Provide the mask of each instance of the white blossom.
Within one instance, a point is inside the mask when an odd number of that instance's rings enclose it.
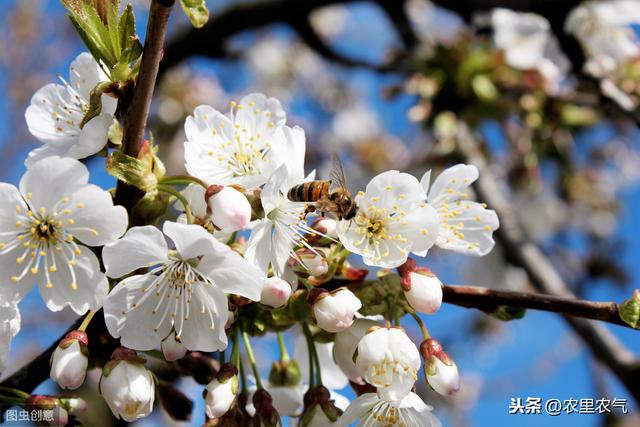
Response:
[[[283,149],[277,156],[285,161],[270,178],[262,190],[260,196],[265,216],[254,223],[244,257],[266,273],[271,264],[275,276],[282,277],[285,271],[286,264],[290,257],[298,259],[293,249],[300,244],[307,245],[304,234],[312,231],[307,225],[304,219],[305,204],[291,201],[285,196],[290,188],[312,178],[313,174],[305,178],[304,171],[305,140],[304,131],[297,127],[291,128],[283,127],[281,133],[284,139]]]
[[[447,169],[438,176],[430,187],[430,170],[422,177],[421,184],[428,203],[436,210],[439,220],[439,229],[436,245],[442,248],[469,255],[481,256],[489,253],[495,244],[492,235],[499,226],[498,218],[495,212],[487,209],[486,205],[469,200],[471,193],[470,185],[478,178],[478,170],[474,165],[459,164]],[[417,254],[422,256],[426,255],[426,251]]]
[[[97,84],[108,79],[98,64],[89,53],[83,52],[70,65],[70,80],[63,85],[55,84],[48,84],[38,90],[33,96],[25,114],[27,125],[31,134],[45,145],[30,152],[25,164],[29,167],[38,160],[51,156],[70,157],[80,159],[93,155],[102,150],[107,142],[108,129],[114,122],[114,115],[117,105],[117,100],[107,95],[102,95],[102,106],[101,113],[90,120],[80,129],[80,124],[88,109],[90,93]]]
[[[233,293],[255,301],[259,300],[262,287],[262,274],[227,246],[219,242],[201,226],[166,222],[163,229],[165,235],[173,241],[176,250],[169,249],[162,232],[153,226],[134,227],[128,231],[122,239],[105,247],[103,251],[103,260],[109,277],[121,277],[142,267],[150,267],[149,273],[130,276],[121,281],[112,291],[105,302],[104,311],[108,331],[116,338],[120,337],[122,345],[139,350],[149,350],[158,346],[165,337],[175,330],[176,336],[188,350],[213,351],[226,349],[227,337],[224,329],[228,315],[227,293]]]
[[[385,399],[396,401],[400,400],[408,394],[417,379],[417,373],[420,366],[420,355],[418,349],[402,329],[394,327],[382,327],[369,332],[359,341],[355,363],[365,381],[377,388],[378,393]]]
[[[420,185],[416,178],[408,174],[395,171],[388,171],[375,176],[367,186],[365,192],[359,192],[355,199],[358,209],[356,216],[351,220],[341,220],[338,225],[338,233],[342,244],[350,251],[362,255],[366,265],[394,268],[404,263],[410,252],[426,252],[435,242],[438,236],[439,218],[433,206],[424,202]]]
[[[450,395],[458,391],[460,387],[460,376],[456,364],[452,361],[448,364],[443,363],[440,359],[434,356],[433,365],[433,373],[427,372],[427,380],[429,384],[435,391],[441,395],[446,396]]]
[[[389,400],[374,393],[363,394],[353,401],[335,425],[339,427],[348,427],[358,420],[357,426],[376,427],[440,427],[442,423],[431,413],[432,408],[424,403],[422,399],[414,393],[410,393],[398,400]]]
[[[39,285],[40,293],[50,310],[58,311],[68,305],[78,314],[99,309],[108,291],[108,281],[101,271],[98,257],[86,246],[101,246],[116,239],[124,233],[128,223],[126,211],[122,206],[115,206],[109,193],[94,185],[88,183],[89,174],[87,168],[77,160],[52,156],[34,163],[22,177],[18,189],[11,185],[0,182],[0,294],[16,294],[20,300],[30,291],[36,281]]]
[[[143,364],[133,361],[119,360],[109,370],[105,369],[99,383],[99,390],[114,415],[129,422],[145,417],[151,413],[155,397],[155,391],[154,380],[151,372],[145,368]]]
[[[362,306],[361,302],[348,288],[340,288],[334,292],[321,294],[316,301],[312,304],[313,313],[319,327],[325,331],[334,333],[343,331],[350,327],[353,323],[355,314]]]
[[[206,191],[200,184],[189,184],[182,192],[190,208],[193,218],[194,223],[202,226],[216,238],[220,242],[225,243],[229,241],[234,231],[226,231],[217,229],[213,223],[211,217],[208,212],[208,206],[205,199]],[[186,213],[184,213],[184,207],[180,201],[176,201],[174,205],[177,210],[182,212],[175,221],[186,225],[188,223]]]
[[[206,105],[197,106],[193,116],[189,116],[185,123],[186,140],[185,145],[185,165],[188,172],[210,184],[223,185],[238,184],[248,188],[257,187],[266,182],[269,177],[283,161],[277,155],[278,145],[282,142],[277,133],[285,122],[285,113],[278,100],[258,93],[253,93],[243,98],[238,104],[232,103],[232,109],[227,116]]]
[[[401,283],[406,300],[413,309],[418,312],[428,314],[433,314],[438,311],[442,303],[443,294],[442,287],[442,283],[429,268],[419,267],[414,260],[410,259],[397,269],[401,276]]]

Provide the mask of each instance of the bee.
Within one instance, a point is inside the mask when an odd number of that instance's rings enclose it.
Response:
[[[355,216],[357,209],[355,201],[351,193],[346,188],[344,172],[341,162],[335,152],[332,157],[332,167],[330,175],[330,180],[317,180],[303,183],[290,188],[287,194],[289,200],[297,202],[305,202],[309,203],[305,215],[316,210],[322,213],[334,213],[340,219],[350,220]]]

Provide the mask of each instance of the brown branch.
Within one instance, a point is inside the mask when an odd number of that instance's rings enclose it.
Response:
[[[533,286],[543,294],[564,298],[576,298],[546,255],[533,243],[526,238],[513,207],[503,195],[501,188],[494,179],[483,154],[467,128],[461,124],[457,137],[457,153],[464,163],[476,165],[480,172],[480,177],[473,185],[480,199],[489,204],[497,213],[500,220],[500,227],[496,232],[497,239],[503,246],[510,262],[522,268],[527,274]],[[582,339],[596,357],[614,373],[636,400],[640,403],[640,364],[634,354],[627,349],[613,334],[602,325],[589,320],[563,315],[564,319]]]
[[[121,100],[119,107],[124,130],[123,147],[125,153],[134,157],[138,155],[143,138],[159,65],[162,55],[167,22],[174,0],[153,0],[151,4],[144,47],[136,86],[130,100]],[[1,385],[18,389],[26,392],[30,392],[49,377],[49,360],[60,340],[70,331],[78,327],[80,321],[77,321],[45,351],[3,381]],[[91,337],[89,349],[92,358],[108,358],[112,349],[117,345],[117,341],[110,337],[106,329],[103,316],[98,312],[87,331]],[[124,206],[130,211],[139,196],[138,191],[132,187],[124,186],[120,181],[114,202]],[[9,408],[2,408],[2,414]]]
[[[531,309],[562,314],[569,316],[601,321],[626,327],[632,328],[620,318],[618,312],[618,304],[614,302],[596,302],[567,297],[526,292],[499,290],[478,286],[444,285],[443,290],[443,301],[456,305],[469,308],[476,308],[484,311],[491,312],[499,306],[506,306],[527,309]]]

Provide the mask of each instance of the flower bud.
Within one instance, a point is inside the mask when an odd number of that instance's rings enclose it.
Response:
[[[350,327],[353,323],[354,314],[362,307],[361,301],[347,288],[340,288],[331,293],[325,291],[323,292],[312,293],[310,300],[318,326],[325,331],[334,333],[343,331]]]
[[[295,273],[302,277],[319,277],[325,275],[329,270],[329,266],[324,256],[322,256],[320,252],[315,252],[305,248],[296,251],[296,258],[291,258],[291,264]]]
[[[220,418],[229,411],[236,402],[238,387],[238,371],[236,367],[230,364],[224,364],[221,368],[216,377],[206,386],[205,393],[205,411],[208,417],[212,419]]]
[[[278,413],[273,404],[273,401],[269,393],[265,389],[260,389],[255,392],[253,396],[253,404],[255,409],[255,413],[253,421],[253,426],[258,427],[279,427],[282,425],[279,413]]]
[[[152,374],[144,367],[144,358],[139,357],[134,350],[121,347],[115,350],[110,361],[105,365],[99,385],[100,392],[114,415],[129,422],[145,417],[151,413],[155,397],[154,380]]]
[[[322,427],[331,425],[336,422],[342,413],[340,409],[335,406],[334,402],[331,398],[329,390],[323,386],[319,386],[308,390],[304,397],[304,410],[301,416],[299,426],[302,427]]]
[[[399,401],[409,393],[417,379],[417,372],[420,367],[420,354],[415,345],[401,328],[395,327],[383,327],[370,330],[358,343],[357,353],[355,362],[365,381],[372,385],[377,387],[378,394],[384,400]]]
[[[171,334],[164,339],[161,344],[161,348],[166,361],[172,362],[181,358],[184,357],[187,351],[186,347],[179,341],[177,340],[175,335],[175,331],[172,331]]]
[[[207,202],[209,215],[213,224],[221,230],[228,231],[244,230],[248,227],[251,217],[251,206],[245,195],[231,186],[210,185],[205,194],[205,199]]]
[[[359,370],[356,366],[353,359],[360,341],[370,328],[381,325],[377,322],[367,319],[355,319],[354,323],[347,329],[336,334],[333,352],[334,359],[340,368],[350,380],[358,384],[364,384]]]
[[[453,394],[459,390],[460,384],[459,372],[455,363],[442,348],[441,344],[436,339],[428,338],[420,346],[420,351],[425,361],[424,370],[427,382],[438,393],[444,396]]]
[[[442,303],[443,294],[442,287],[442,283],[428,268],[418,267],[415,261],[409,258],[402,266],[398,267],[398,271],[401,276],[401,283],[405,297],[412,308],[418,312],[429,314],[433,314],[438,311]]]
[[[64,426],[68,424],[69,420],[67,411],[56,397],[44,395],[30,395],[25,402],[24,408],[30,412],[34,410],[39,411],[47,411],[54,410],[54,414],[57,412],[57,416],[47,422],[50,424],[45,424],[43,425],[58,426]],[[56,407],[57,411],[55,411]]]
[[[269,374],[269,381],[270,385],[278,387],[282,386],[287,387],[293,387],[298,385],[301,380],[301,372],[298,363],[294,360],[287,359],[273,362],[271,370]]]
[[[337,227],[337,222],[333,219],[325,217],[317,217],[313,222],[311,226],[312,229],[318,232],[319,235],[316,237],[323,237],[325,236],[331,239],[338,240]]]
[[[86,333],[82,331],[71,331],[67,335],[59,344],[52,354],[50,375],[51,379],[59,385],[63,389],[75,389],[81,386],[85,380],[88,363],[88,349],[87,351],[88,338]]]
[[[620,318],[632,327],[635,328],[637,327],[640,321],[640,290],[636,289],[633,293],[631,298],[628,299],[621,304],[620,304],[618,309]]]
[[[292,291],[291,285],[286,281],[274,276],[264,280],[264,283],[260,301],[262,304],[277,308],[283,306],[288,300]]]

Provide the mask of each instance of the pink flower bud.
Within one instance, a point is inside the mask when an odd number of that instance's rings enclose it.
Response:
[[[442,282],[432,273],[430,269],[423,267],[418,267],[413,259],[408,259],[406,263],[399,267],[398,270],[401,276],[401,284],[403,288],[405,297],[412,308],[418,312],[429,314],[433,314],[438,311],[442,303],[443,294],[442,287]]]
[[[346,288],[341,288],[331,293],[325,293],[318,295],[312,305],[315,318],[319,327],[325,331],[335,333],[343,331],[350,327],[353,323],[355,314],[362,306],[361,302],[351,291]]]
[[[244,194],[232,187],[226,186],[212,185],[206,191],[205,198],[207,202],[209,215],[214,225],[224,231],[229,231],[244,230],[248,227],[251,217],[251,206]]]
[[[164,339],[161,344],[161,348],[164,356],[166,360],[171,362],[179,359],[185,356],[187,349],[180,341],[176,340],[175,333],[176,332],[172,332],[169,336]]]
[[[456,393],[460,387],[460,379],[457,367],[454,362],[442,348],[441,344],[435,339],[429,338],[420,344],[420,351],[424,359],[424,370],[427,381],[432,388],[438,393],[444,396],[450,395]]]
[[[274,276],[269,278],[265,279],[260,301],[263,304],[276,308],[285,304],[291,295],[292,289],[290,284],[284,280]]]

